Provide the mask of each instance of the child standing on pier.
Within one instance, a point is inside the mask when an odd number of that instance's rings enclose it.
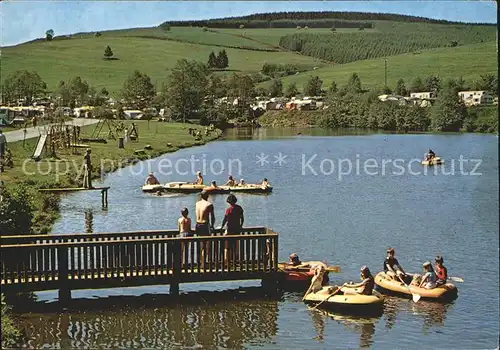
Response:
[[[178,220],[178,230],[179,228],[180,237],[191,237],[193,236],[193,232],[191,228],[191,220],[188,216],[189,212],[187,208],[183,208],[181,211],[181,216]],[[186,244],[181,242],[181,250],[182,262],[184,265],[187,261],[184,254],[185,245]],[[188,253],[190,248],[190,244],[188,242],[187,246],[188,248]]]

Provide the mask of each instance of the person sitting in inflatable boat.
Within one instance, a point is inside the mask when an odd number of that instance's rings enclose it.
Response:
[[[268,182],[267,178],[264,178],[261,184],[262,187],[265,188],[269,186],[269,182]]]
[[[238,186],[245,187],[246,185],[246,183],[244,179],[241,179],[239,183],[238,182]]]
[[[196,176],[197,174],[194,184],[197,185],[203,185],[203,176],[202,176],[200,171],[197,171]]]
[[[435,271],[437,279],[436,283],[438,287],[447,283],[448,276],[447,275],[447,270],[445,266],[443,264],[444,261],[442,256],[436,256],[435,259]]]
[[[340,290],[345,294],[354,294],[371,295],[373,291],[375,285],[374,278],[367,266],[362,266],[360,272],[361,282],[356,284],[350,284],[344,283]]]
[[[145,181],[145,185],[159,185],[160,183],[156,177],[155,177],[153,172],[150,172],[148,176]]]
[[[296,253],[292,253],[289,257],[289,261],[288,264],[294,266],[298,266],[302,264],[302,263],[299,258],[299,257]]]
[[[226,181],[225,186],[229,186],[231,187],[236,185],[236,182],[232,176],[230,175],[227,182]]]
[[[434,150],[433,152],[430,148],[426,156],[425,160],[429,161],[433,159],[434,157],[435,159],[435,155]]]
[[[387,250],[387,256],[384,261],[383,266],[384,272],[395,280],[404,280],[409,277],[408,276],[395,257],[395,251],[392,247]]]
[[[432,264],[428,261],[426,261],[423,265],[424,275],[422,276],[418,274],[414,274],[413,277],[412,283],[410,284],[419,286],[420,288],[431,289],[436,288],[437,286],[437,278],[435,273],[432,267]]]

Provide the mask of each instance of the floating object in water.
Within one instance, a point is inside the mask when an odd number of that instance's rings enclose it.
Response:
[[[436,156],[430,160],[423,160],[421,163],[422,165],[427,166],[439,165],[444,163],[444,160],[443,160],[439,157]]]
[[[423,299],[441,301],[454,300],[458,295],[458,290],[455,285],[448,283],[438,287],[431,289],[422,288],[417,286],[411,285],[407,287],[400,281],[395,280],[384,272],[380,272],[375,277],[376,290],[384,294],[393,294],[403,296],[411,296],[414,294],[418,295]]]

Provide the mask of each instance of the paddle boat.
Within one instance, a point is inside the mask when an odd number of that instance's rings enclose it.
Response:
[[[440,157],[436,156],[429,160],[425,159],[421,162],[422,165],[427,166],[431,166],[443,164],[445,162]]]
[[[345,294],[341,291],[339,286],[323,286],[322,289],[316,292],[309,292],[304,296],[303,301],[307,304],[330,311],[344,314],[363,315],[372,315],[381,314],[383,311],[383,297],[378,295]]]
[[[403,282],[395,280],[382,271],[375,276],[375,287],[380,293],[405,297],[413,297],[413,299],[417,301],[421,298],[424,300],[435,301],[448,301],[457,298],[458,294],[458,289],[453,283],[447,283],[441,286],[431,289],[427,289],[412,285],[405,285]]]

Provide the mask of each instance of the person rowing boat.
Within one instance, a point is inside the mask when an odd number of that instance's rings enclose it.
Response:
[[[153,172],[150,172],[148,176],[145,181],[145,185],[158,185],[160,184],[159,180],[155,177]]]

